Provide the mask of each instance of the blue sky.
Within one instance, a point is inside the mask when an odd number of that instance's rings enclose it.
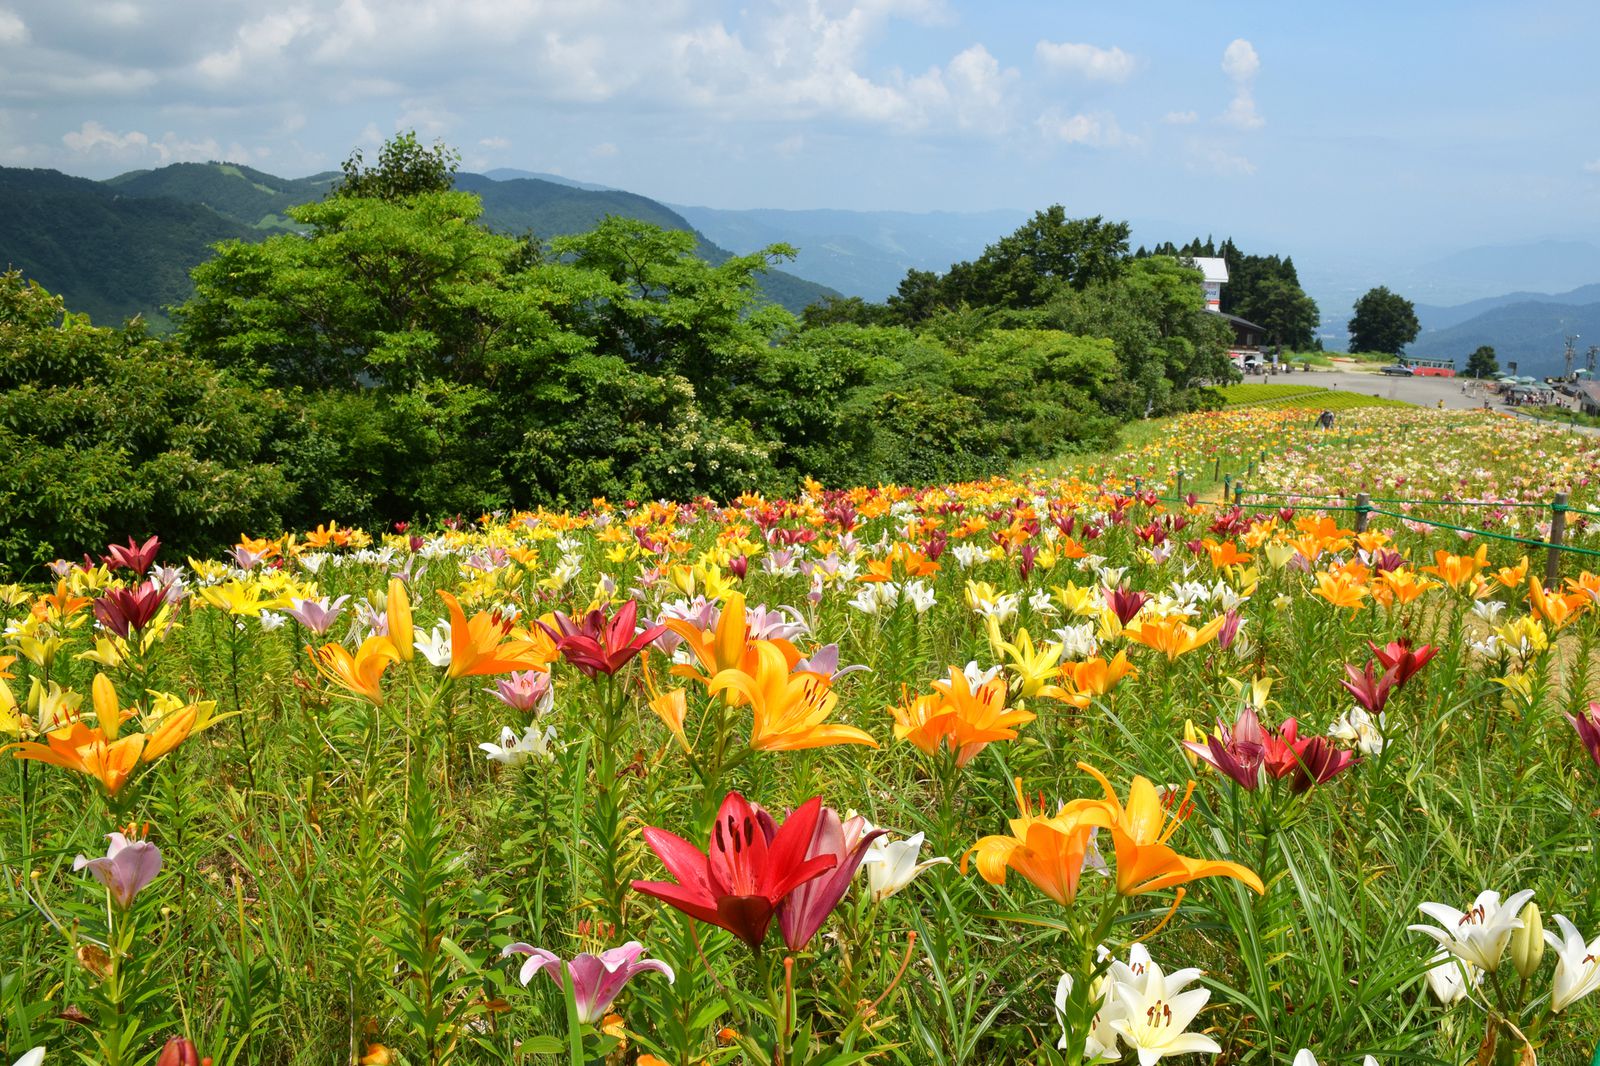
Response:
[[[288,176],[333,168],[355,145],[370,147],[405,126],[460,146],[470,169],[510,166],[605,182],[674,202],[716,206],[933,210],[1030,209],[1061,201],[1074,213],[1132,218],[1149,238],[1212,231],[1304,257],[1430,253],[1532,236],[1600,239],[1600,83],[1588,65],[1600,30],[1600,3],[1495,3],[972,3],[955,0],[821,0],[735,4],[678,0],[360,0],[265,5],[214,0],[0,0],[0,165],[45,166],[94,177],[178,160],[228,158]]]

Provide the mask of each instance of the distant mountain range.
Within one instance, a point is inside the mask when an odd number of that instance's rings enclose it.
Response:
[[[163,310],[184,301],[192,291],[188,271],[210,256],[212,244],[229,239],[252,241],[295,229],[285,212],[290,207],[322,198],[340,177],[336,172],[289,180],[230,163],[187,163],[124,174],[103,182],[73,177],[55,171],[0,168],[0,270],[12,265],[98,322],[114,322],[140,313],[159,330],[168,324]],[[478,194],[484,201],[483,223],[501,232],[549,237],[587,231],[609,214],[636,219],[695,233],[693,225],[672,209],[645,197],[597,186],[516,176],[501,180],[474,174],[457,174],[456,187]],[[836,291],[785,271],[773,270],[761,280],[766,297],[796,312]],[[718,264],[733,254],[697,232],[699,254]]]
[[[716,243],[745,255],[772,243],[790,243],[800,251],[791,268],[799,275],[846,293],[879,303],[895,292],[909,268],[946,272],[953,263],[977,257],[986,246],[1015,229],[1030,217],[1027,212],[1002,210],[975,213],[820,210],[729,210],[693,206],[673,205],[694,227]]]
[[[1492,346],[1503,369],[1509,361],[1518,363],[1518,374],[1546,376],[1565,372],[1564,346],[1567,336],[1575,336],[1576,367],[1585,366],[1587,346],[1600,343],[1600,285],[1590,285],[1565,293],[1551,295],[1518,293],[1449,308],[1428,308],[1429,318],[1436,323],[1449,323],[1425,331],[1405,349],[1408,355],[1423,358],[1454,358],[1462,369],[1468,356],[1481,345]],[[1488,306],[1469,317],[1459,317],[1482,305]],[[1418,318],[1423,321],[1423,307],[1418,307]]]

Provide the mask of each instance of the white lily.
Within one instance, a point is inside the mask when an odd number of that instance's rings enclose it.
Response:
[[[1558,938],[1553,932],[1545,931],[1545,940],[1558,955],[1552,990],[1551,1011],[1558,1014],[1571,1004],[1600,989],[1600,936],[1586,944],[1577,929],[1565,916],[1557,914],[1552,917],[1563,934]]]
[[[538,724],[529,724],[525,733],[520,737],[509,727],[503,727],[499,744],[481,743],[479,747],[491,761],[498,762],[508,767],[520,766],[535,756],[548,759],[553,757],[552,744],[555,737],[555,729],[552,725],[541,731]]]
[[[1113,981],[1114,994],[1120,1006],[1120,1016],[1110,1020],[1109,1024],[1129,1047],[1137,1053],[1140,1066],[1149,1066],[1168,1056],[1196,1053],[1220,1053],[1221,1047],[1210,1037],[1185,1030],[1209,1000],[1210,991],[1203,988],[1180,992],[1169,991],[1166,977],[1158,964],[1150,961],[1141,987]]]
[[[447,668],[451,661],[451,634],[448,622],[441,622],[430,632],[417,631],[413,638],[414,649],[436,668]]]
[[[1291,1066],[1319,1066],[1318,1060],[1309,1049],[1302,1049],[1296,1055],[1292,1062]],[[1363,1066],[1379,1066],[1376,1058],[1368,1054],[1363,1060]]]
[[[1352,707],[1329,727],[1328,734],[1331,738],[1345,742],[1364,754],[1371,755],[1380,754],[1386,745],[1384,737],[1387,730],[1385,714],[1381,713],[1375,718],[1362,707]]]
[[[46,1050],[43,1046],[39,1046],[32,1049],[25,1053],[15,1062],[14,1066],[40,1066],[44,1059]]]
[[[867,871],[870,895],[873,902],[881,902],[901,891],[923,872],[934,865],[951,863],[950,858],[942,856],[919,862],[918,856],[925,839],[925,833],[919,832],[901,841],[890,841],[885,837],[876,838],[869,847],[863,863]]]
[[[1519,891],[1502,903],[1498,892],[1487,890],[1479,894],[1470,910],[1463,912],[1445,904],[1428,902],[1419,906],[1421,913],[1439,923],[1439,927],[1413,924],[1407,928],[1428,935],[1447,951],[1490,974],[1498,969],[1513,931],[1523,925],[1518,913],[1534,893],[1530,890]]]
[[[1112,1017],[1120,1017],[1121,1004],[1114,994],[1114,982],[1104,975],[1092,982],[1090,998],[1099,1002],[1099,1007],[1094,1016],[1083,1050],[1083,1060],[1089,1064],[1117,1062],[1121,1058],[1117,1030],[1110,1024]],[[1065,1011],[1074,986],[1073,975],[1063,974],[1058,983],[1054,1000],[1058,1021],[1064,1032],[1056,1047],[1064,1050],[1069,1046],[1065,1030]],[[1099,950],[1102,958],[1108,953],[1102,945]]]
[[[1440,951],[1430,959],[1430,968],[1425,975],[1430,990],[1441,1005],[1448,1006],[1466,997],[1469,986],[1476,988],[1482,979],[1481,971],[1446,951]]]

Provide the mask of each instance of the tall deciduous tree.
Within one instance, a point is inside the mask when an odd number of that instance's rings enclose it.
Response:
[[[1355,302],[1353,316],[1348,323],[1351,351],[1384,353],[1398,356],[1406,345],[1416,338],[1421,329],[1412,302],[1380,285],[1370,290]]]

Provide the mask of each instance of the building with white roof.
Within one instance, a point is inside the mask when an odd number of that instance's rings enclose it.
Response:
[[[1220,314],[1220,301],[1221,287],[1230,280],[1226,261],[1220,257],[1193,257],[1191,261],[1203,274],[1203,285],[1207,309]]]

